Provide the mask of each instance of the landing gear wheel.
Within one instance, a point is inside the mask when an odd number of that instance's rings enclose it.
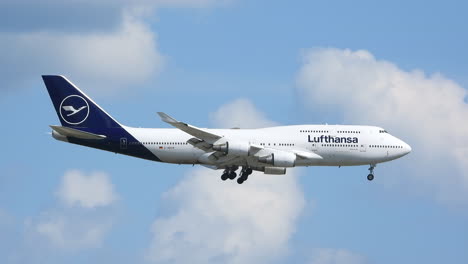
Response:
[[[233,172],[231,173],[230,173],[228,177],[230,178],[228,179],[234,180],[237,176],[238,175],[234,172]]]
[[[370,166],[368,170],[369,170],[369,173],[367,177],[368,180],[371,181],[374,179],[374,173],[373,175],[374,169],[376,166],[376,164],[370,164]]]
[[[229,175],[228,173],[224,173],[221,175],[221,179],[224,181],[228,179]]]
[[[249,167],[243,167],[242,172],[241,170],[240,175],[238,179],[237,180],[238,184],[241,184],[247,180],[249,175],[251,174],[253,170]]]
[[[224,181],[228,179],[234,180],[237,176],[236,170],[238,169],[238,166],[232,166],[230,167],[226,167],[222,175],[221,174],[221,179]]]

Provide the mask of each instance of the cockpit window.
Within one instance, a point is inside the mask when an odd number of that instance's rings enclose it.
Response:
[[[379,130],[379,133],[389,133],[385,130]]]

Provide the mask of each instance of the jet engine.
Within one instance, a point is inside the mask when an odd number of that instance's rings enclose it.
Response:
[[[293,153],[277,151],[273,153],[266,156],[260,157],[258,159],[259,162],[269,164],[278,167],[294,167],[295,165],[296,159],[296,155]]]
[[[213,145],[213,150],[218,151],[224,152],[226,154],[240,156],[248,156],[250,151],[250,144],[246,142],[228,142],[218,145]]]
[[[286,168],[276,167],[265,167],[263,171],[264,171],[264,174],[281,175],[287,174],[286,173]]]

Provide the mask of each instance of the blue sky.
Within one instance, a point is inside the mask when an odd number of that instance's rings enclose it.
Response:
[[[385,4],[372,1],[295,1],[189,0],[167,1],[86,1],[67,2],[48,0],[43,2],[6,0],[0,4],[0,67],[4,73],[0,86],[0,112],[4,150],[0,164],[0,262],[5,263],[98,263],[111,261],[119,263],[207,263],[396,263],[466,263],[468,259],[468,183],[467,66],[466,4],[460,1],[394,1]],[[378,165],[374,182],[366,182],[367,167],[317,167],[292,169],[286,177],[256,175],[243,185],[220,181],[217,172],[195,167],[156,163],[57,142],[50,137],[48,125],[57,124],[58,120],[41,79],[40,74],[64,74],[123,124],[144,127],[167,127],[155,114],[160,110],[200,127],[252,126],[252,122],[288,124],[317,123],[379,125],[411,144],[414,152],[400,160]]]

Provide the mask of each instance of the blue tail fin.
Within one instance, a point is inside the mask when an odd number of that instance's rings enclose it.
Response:
[[[52,101],[62,126],[75,128],[100,129],[121,127],[121,125],[78,88],[63,76],[53,75],[43,75],[42,77]]]

